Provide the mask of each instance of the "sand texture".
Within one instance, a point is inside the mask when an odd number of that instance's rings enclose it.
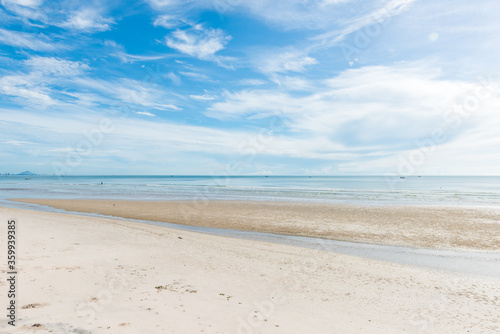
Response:
[[[338,240],[377,244],[444,249],[500,250],[500,209],[406,206],[362,206],[319,203],[271,202],[219,201],[183,202],[165,201],[161,202],[143,201],[33,199],[15,199],[19,201],[45,205],[70,211],[97,213],[122,217],[166,222],[180,224],[265,232],[289,235],[306,236]]]
[[[500,329],[500,285],[498,280],[479,277],[468,277],[309,249],[208,235],[125,221],[14,209],[0,208],[1,220],[16,218],[18,222],[19,268],[18,326],[14,330],[5,325],[5,317],[0,320],[0,333],[259,333],[398,333],[498,333]],[[4,280],[0,280],[0,291],[8,289]],[[6,229],[1,229],[0,237],[4,240]],[[7,302],[2,292],[2,306]]]

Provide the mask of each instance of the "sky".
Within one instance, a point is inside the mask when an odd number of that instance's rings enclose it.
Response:
[[[405,0],[204,0],[84,1],[0,0],[0,173],[30,171],[43,174],[72,175],[170,175],[500,175],[500,3],[494,0],[465,1]]]

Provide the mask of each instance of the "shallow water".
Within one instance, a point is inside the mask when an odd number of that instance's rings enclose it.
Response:
[[[456,251],[376,245],[322,239],[306,237],[278,235],[274,234],[192,226],[142,220],[130,219],[95,214],[72,212],[34,204],[22,203],[0,200],[0,206],[58,213],[68,213],[85,216],[105,218],[111,218],[148,224],[183,230],[236,238],[283,244],[345,254],[389,262],[421,267],[436,270],[449,271],[466,275],[474,275],[500,279],[500,251],[495,252],[473,251]]]
[[[67,176],[63,177],[51,176],[0,176],[0,199],[17,198],[48,198],[158,200],[203,200],[217,199],[221,200],[288,201],[314,201],[353,204],[363,204],[382,205],[386,204],[476,206],[489,206],[500,207],[500,176],[408,176],[402,179],[398,176],[304,176],[222,176],[218,177],[212,176]]]

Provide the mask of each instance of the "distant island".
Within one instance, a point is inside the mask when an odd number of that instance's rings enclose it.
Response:
[[[37,175],[37,174],[30,171],[26,171],[16,174],[19,175],[26,175],[33,176]]]
[[[0,173],[1,176],[43,176],[48,174],[39,174],[29,171],[24,171],[20,173],[9,173],[11,172]]]

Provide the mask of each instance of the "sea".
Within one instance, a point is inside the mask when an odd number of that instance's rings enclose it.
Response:
[[[6,204],[6,200],[16,198],[106,199],[141,200],[192,200],[196,201],[213,200],[289,201],[301,201],[326,202],[342,204],[381,205],[427,205],[500,207],[500,176],[409,176],[405,177],[393,176],[212,176],[186,176],[178,175],[144,176],[135,175],[127,176],[49,176],[1,175],[0,180],[0,205]]]

